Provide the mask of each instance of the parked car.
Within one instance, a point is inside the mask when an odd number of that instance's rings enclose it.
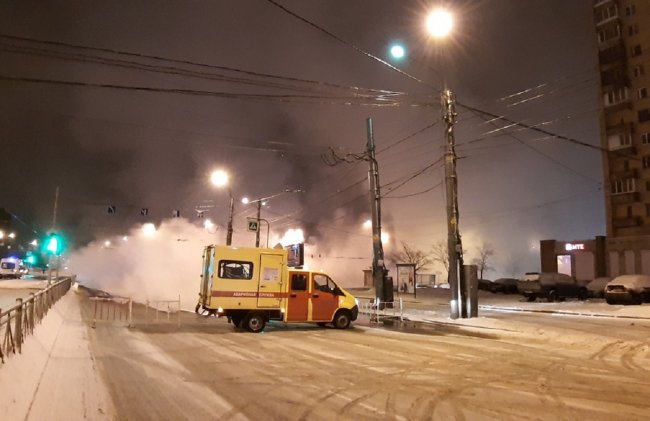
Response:
[[[548,302],[554,302],[569,297],[576,297],[580,299],[586,299],[589,294],[584,284],[577,281],[571,276],[560,273],[546,272],[548,273],[527,273],[522,279],[517,282],[517,290],[529,301],[534,301],[537,297],[546,298]]]
[[[605,298],[605,286],[613,279],[610,277],[599,277],[588,283],[587,283],[586,287],[588,291],[588,296],[595,298]]]
[[[615,278],[606,285],[605,290],[605,299],[608,304],[614,304],[618,303],[627,304],[640,304],[646,301],[650,301],[650,276],[644,275],[622,275]]]
[[[492,282],[491,289],[489,289],[493,292],[500,292],[505,294],[516,293],[518,292],[517,284],[519,279],[511,278],[498,278]]]
[[[493,282],[491,280],[487,279],[478,279],[478,288],[479,290],[483,290],[492,291],[492,286]]]

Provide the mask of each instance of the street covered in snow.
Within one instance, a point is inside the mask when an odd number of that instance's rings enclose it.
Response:
[[[624,318],[513,311],[482,310],[478,318],[453,321],[447,317],[444,297],[432,294],[405,302],[402,323],[395,317],[378,322],[365,315],[346,331],[312,325],[271,323],[261,335],[237,331],[225,320],[182,312],[180,325],[173,319],[138,323],[139,308],[135,308],[135,327],[128,328],[123,322],[99,322],[92,328],[92,304],[82,289],[65,295],[25,344],[23,354],[10,357],[0,370],[0,396],[3,419],[39,419],[46,412],[49,419],[393,419],[413,420],[424,419],[511,420],[539,419],[640,420],[649,417],[650,320],[645,319],[650,306],[608,306],[602,302],[520,303],[517,296],[481,295],[482,304],[497,307],[536,306],[564,309],[577,307],[624,313]]]

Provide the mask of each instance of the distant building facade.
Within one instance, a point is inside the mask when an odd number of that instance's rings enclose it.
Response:
[[[606,257],[607,271],[610,276],[631,273],[650,274],[650,0],[594,0],[593,10],[598,47],[601,103],[601,145],[604,151],[603,156],[604,187],[607,224]]]
[[[580,281],[592,280],[598,277],[602,277],[607,276],[606,259],[606,238],[598,235],[595,239],[574,241],[569,242],[554,240],[544,240],[540,241],[541,272],[557,272],[569,275]]]

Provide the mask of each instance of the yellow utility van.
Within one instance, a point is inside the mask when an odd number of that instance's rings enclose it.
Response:
[[[354,296],[336,284],[326,273],[301,269],[300,267],[289,267],[296,263],[289,259],[288,250],[280,248],[247,248],[211,245],[204,250],[200,292],[196,312],[207,312],[218,317],[224,316],[237,327],[252,332],[261,332],[268,321],[275,320],[287,323],[316,323],[322,326],[331,323],[335,328],[345,329],[358,317],[358,305]]]

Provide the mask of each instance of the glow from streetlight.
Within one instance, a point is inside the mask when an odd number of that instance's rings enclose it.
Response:
[[[143,223],[142,230],[143,234],[148,237],[152,237],[156,232],[156,228],[154,224],[152,223],[145,223],[144,225]]]
[[[13,232],[11,232],[8,236],[9,238],[14,239],[16,236],[17,235]]]
[[[388,243],[390,239],[390,235],[388,233],[384,232],[382,232],[381,235],[381,240],[382,244],[384,244]]]
[[[241,200],[242,203],[244,204],[248,204],[250,201],[248,197],[243,197]]]
[[[214,186],[219,187],[223,187],[227,185],[228,185],[229,180],[229,176],[227,172],[223,170],[216,170],[214,171],[213,171],[210,177],[211,182]]]
[[[426,27],[428,31],[433,37],[438,38],[442,38],[446,36],[450,33],[453,28],[453,18],[451,14],[448,10],[444,9],[436,9],[429,14],[426,21]]]
[[[391,47],[390,52],[391,56],[396,59],[400,59],[404,58],[406,51],[405,53],[405,48],[401,45],[396,44]]]
[[[3,231],[0,231],[0,239],[3,239],[5,234],[4,233]]]
[[[34,247],[38,246],[38,242],[35,238],[34,241],[33,239],[31,243],[30,241],[30,245],[34,246]]]
[[[128,236],[123,236],[122,239],[125,243],[126,242],[128,241]]]
[[[104,247],[108,248],[109,247],[111,246],[111,242],[110,240],[106,240],[104,243]]]
[[[206,219],[204,223],[204,228],[209,231],[210,230],[214,227],[214,223],[209,219]]]
[[[363,228],[366,229],[370,229],[372,226],[372,221],[369,219],[367,220],[363,223]]]

